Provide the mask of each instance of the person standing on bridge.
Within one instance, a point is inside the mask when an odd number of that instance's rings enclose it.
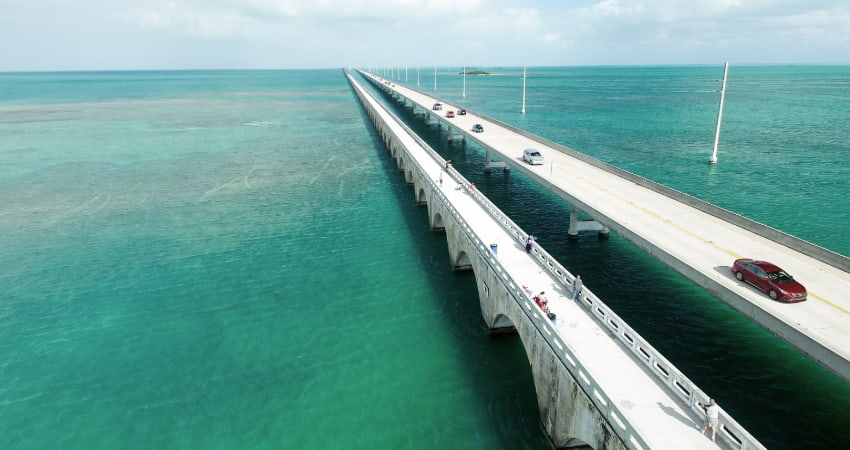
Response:
[[[527,253],[530,253],[531,248],[534,240],[534,236],[530,234],[529,234],[526,240],[526,244],[525,248]]]
[[[702,433],[705,434],[706,429],[711,426],[712,434],[712,441],[715,442],[717,429],[719,418],[719,408],[714,401],[714,399],[709,399],[709,403],[706,405],[700,405],[703,409],[705,413],[704,425],[702,429]]]
[[[582,291],[583,283],[580,275],[576,275],[576,276],[572,284],[572,290],[573,288],[572,296],[572,300],[575,301],[578,299]]]

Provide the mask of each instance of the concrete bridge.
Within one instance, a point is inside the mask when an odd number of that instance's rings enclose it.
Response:
[[[452,267],[456,270],[473,270],[475,277],[483,319],[492,332],[517,332],[529,359],[536,390],[541,423],[554,448],[633,449],[703,449],[716,448],[758,449],[765,448],[722,409],[716,444],[700,432],[703,416],[700,406],[710,398],[625,323],[586,287],[578,301],[571,301],[573,275],[535,243],[529,253],[523,248],[527,234],[522,230],[390,112],[351,76],[347,75],[351,85],[408,183],[414,190],[416,203],[427,206],[431,229],[446,233]],[[532,298],[532,294],[546,290],[551,319]]]
[[[472,111],[462,117],[446,118],[445,111],[460,107],[424,93],[366,73],[366,79],[417,110],[421,109],[435,121],[483,148],[488,162],[492,155],[549,189],[575,208],[570,219],[570,235],[585,229],[597,230],[603,234],[611,230],[687,278],[850,383],[850,258],[831,251],[605,163],[573,150]],[[808,288],[808,301],[792,304],[780,303],[735,278],[730,271],[732,260],[743,257],[768,260],[784,268]],[[521,152],[531,146],[545,157],[545,165],[530,166],[521,161]],[[474,123],[484,124],[485,133],[471,133],[470,129]],[[591,217],[593,221],[578,221],[578,209]],[[443,111],[430,111],[431,105],[438,101],[443,103]]]

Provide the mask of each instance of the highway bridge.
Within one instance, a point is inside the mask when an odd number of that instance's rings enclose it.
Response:
[[[571,300],[573,275],[535,242],[527,253],[524,243],[528,235],[494,205],[420,138],[390,112],[349,74],[348,79],[407,182],[413,189],[416,203],[427,206],[431,229],[446,233],[452,267],[474,271],[483,319],[492,332],[517,332],[528,356],[535,385],[542,424],[554,448],[635,449],[702,449],[715,448],[758,449],[765,448],[722,409],[716,443],[701,433],[704,414],[700,405],[708,402],[709,396],[695,385],[609,308],[587,287],[576,301]],[[546,291],[548,314],[532,297],[540,291]]]
[[[488,163],[493,154],[510,168],[521,172],[568,202],[575,210],[570,220],[571,234],[583,229],[611,230],[670,267],[844,379],[850,382],[850,259],[790,235],[605,163],[568,148],[470,110],[464,115],[447,118],[445,112],[463,107],[372,74],[361,72],[370,81],[417,111],[421,110],[432,120],[450,129],[450,133],[474,142],[485,150]],[[808,288],[808,300],[801,303],[781,303],[735,278],[731,271],[732,261],[744,257],[770,261],[791,273]],[[522,162],[521,155],[524,148],[535,148],[545,157],[545,164],[532,166]],[[577,211],[582,211],[594,220],[589,225],[578,221]],[[472,132],[473,124],[482,124],[484,132]],[[433,112],[432,107],[437,101],[443,104],[442,110]]]

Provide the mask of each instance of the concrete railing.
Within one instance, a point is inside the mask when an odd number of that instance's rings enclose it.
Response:
[[[709,397],[623,320],[586,286],[580,299],[582,305],[630,351],[684,404],[696,414],[703,414],[700,404],[708,404]],[[593,381],[548,321],[543,318],[526,293],[501,267],[486,243],[481,242],[458,212],[453,209],[433,180],[426,175],[421,178],[426,179],[432,188],[451,211],[481,255],[486,257],[494,272],[498,273],[516,301],[524,306],[528,316],[576,380],[583,384],[592,401],[597,395],[603,405],[595,405],[625,431],[632,431],[623,442],[635,441],[639,438],[625,421],[622,415]],[[721,408],[718,435],[733,448],[743,450],[764,448],[757,440]],[[542,247],[533,242],[531,253],[563,289],[570,291],[575,277]],[[527,234],[483,194],[476,190],[467,191],[520,245],[524,245]],[[411,129],[391,113],[387,112],[397,124],[441,165],[445,166],[446,161]],[[449,167],[448,173],[460,184],[468,187],[470,183],[453,167]],[[366,78],[382,89],[387,87],[365,73]],[[425,173],[417,161],[413,159],[418,171]]]
[[[470,112],[500,126],[541,144],[559,151],[593,166],[621,177],[629,181],[740,227],[844,271],[850,272],[850,258],[766,225],[718,206],[638,175],[592,157],[524,130],[466,108]],[[409,86],[404,85],[406,88],[426,96],[434,98],[448,106],[461,107]],[[372,77],[364,73],[365,77]]]

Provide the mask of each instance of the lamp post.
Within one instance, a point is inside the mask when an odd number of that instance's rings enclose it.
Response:
[[[522,102],[522,106],[521,113],[525,115],[526,109],[526,66],[524,66],[523,73],[523,85]]]
[[[717,163],[717,156],[718,148],[721,126],[722,115],[725,97],[725,93],[727,84],[728,62],[725,63],[723,80],[722,85],[721,95],[716,128],[715,140],[713,149],[713,153],[709,161],[712,165]]]
[[[466,68],[464,64],[463,71],[463,85],[462,98],[465,98],[466,82]]]

